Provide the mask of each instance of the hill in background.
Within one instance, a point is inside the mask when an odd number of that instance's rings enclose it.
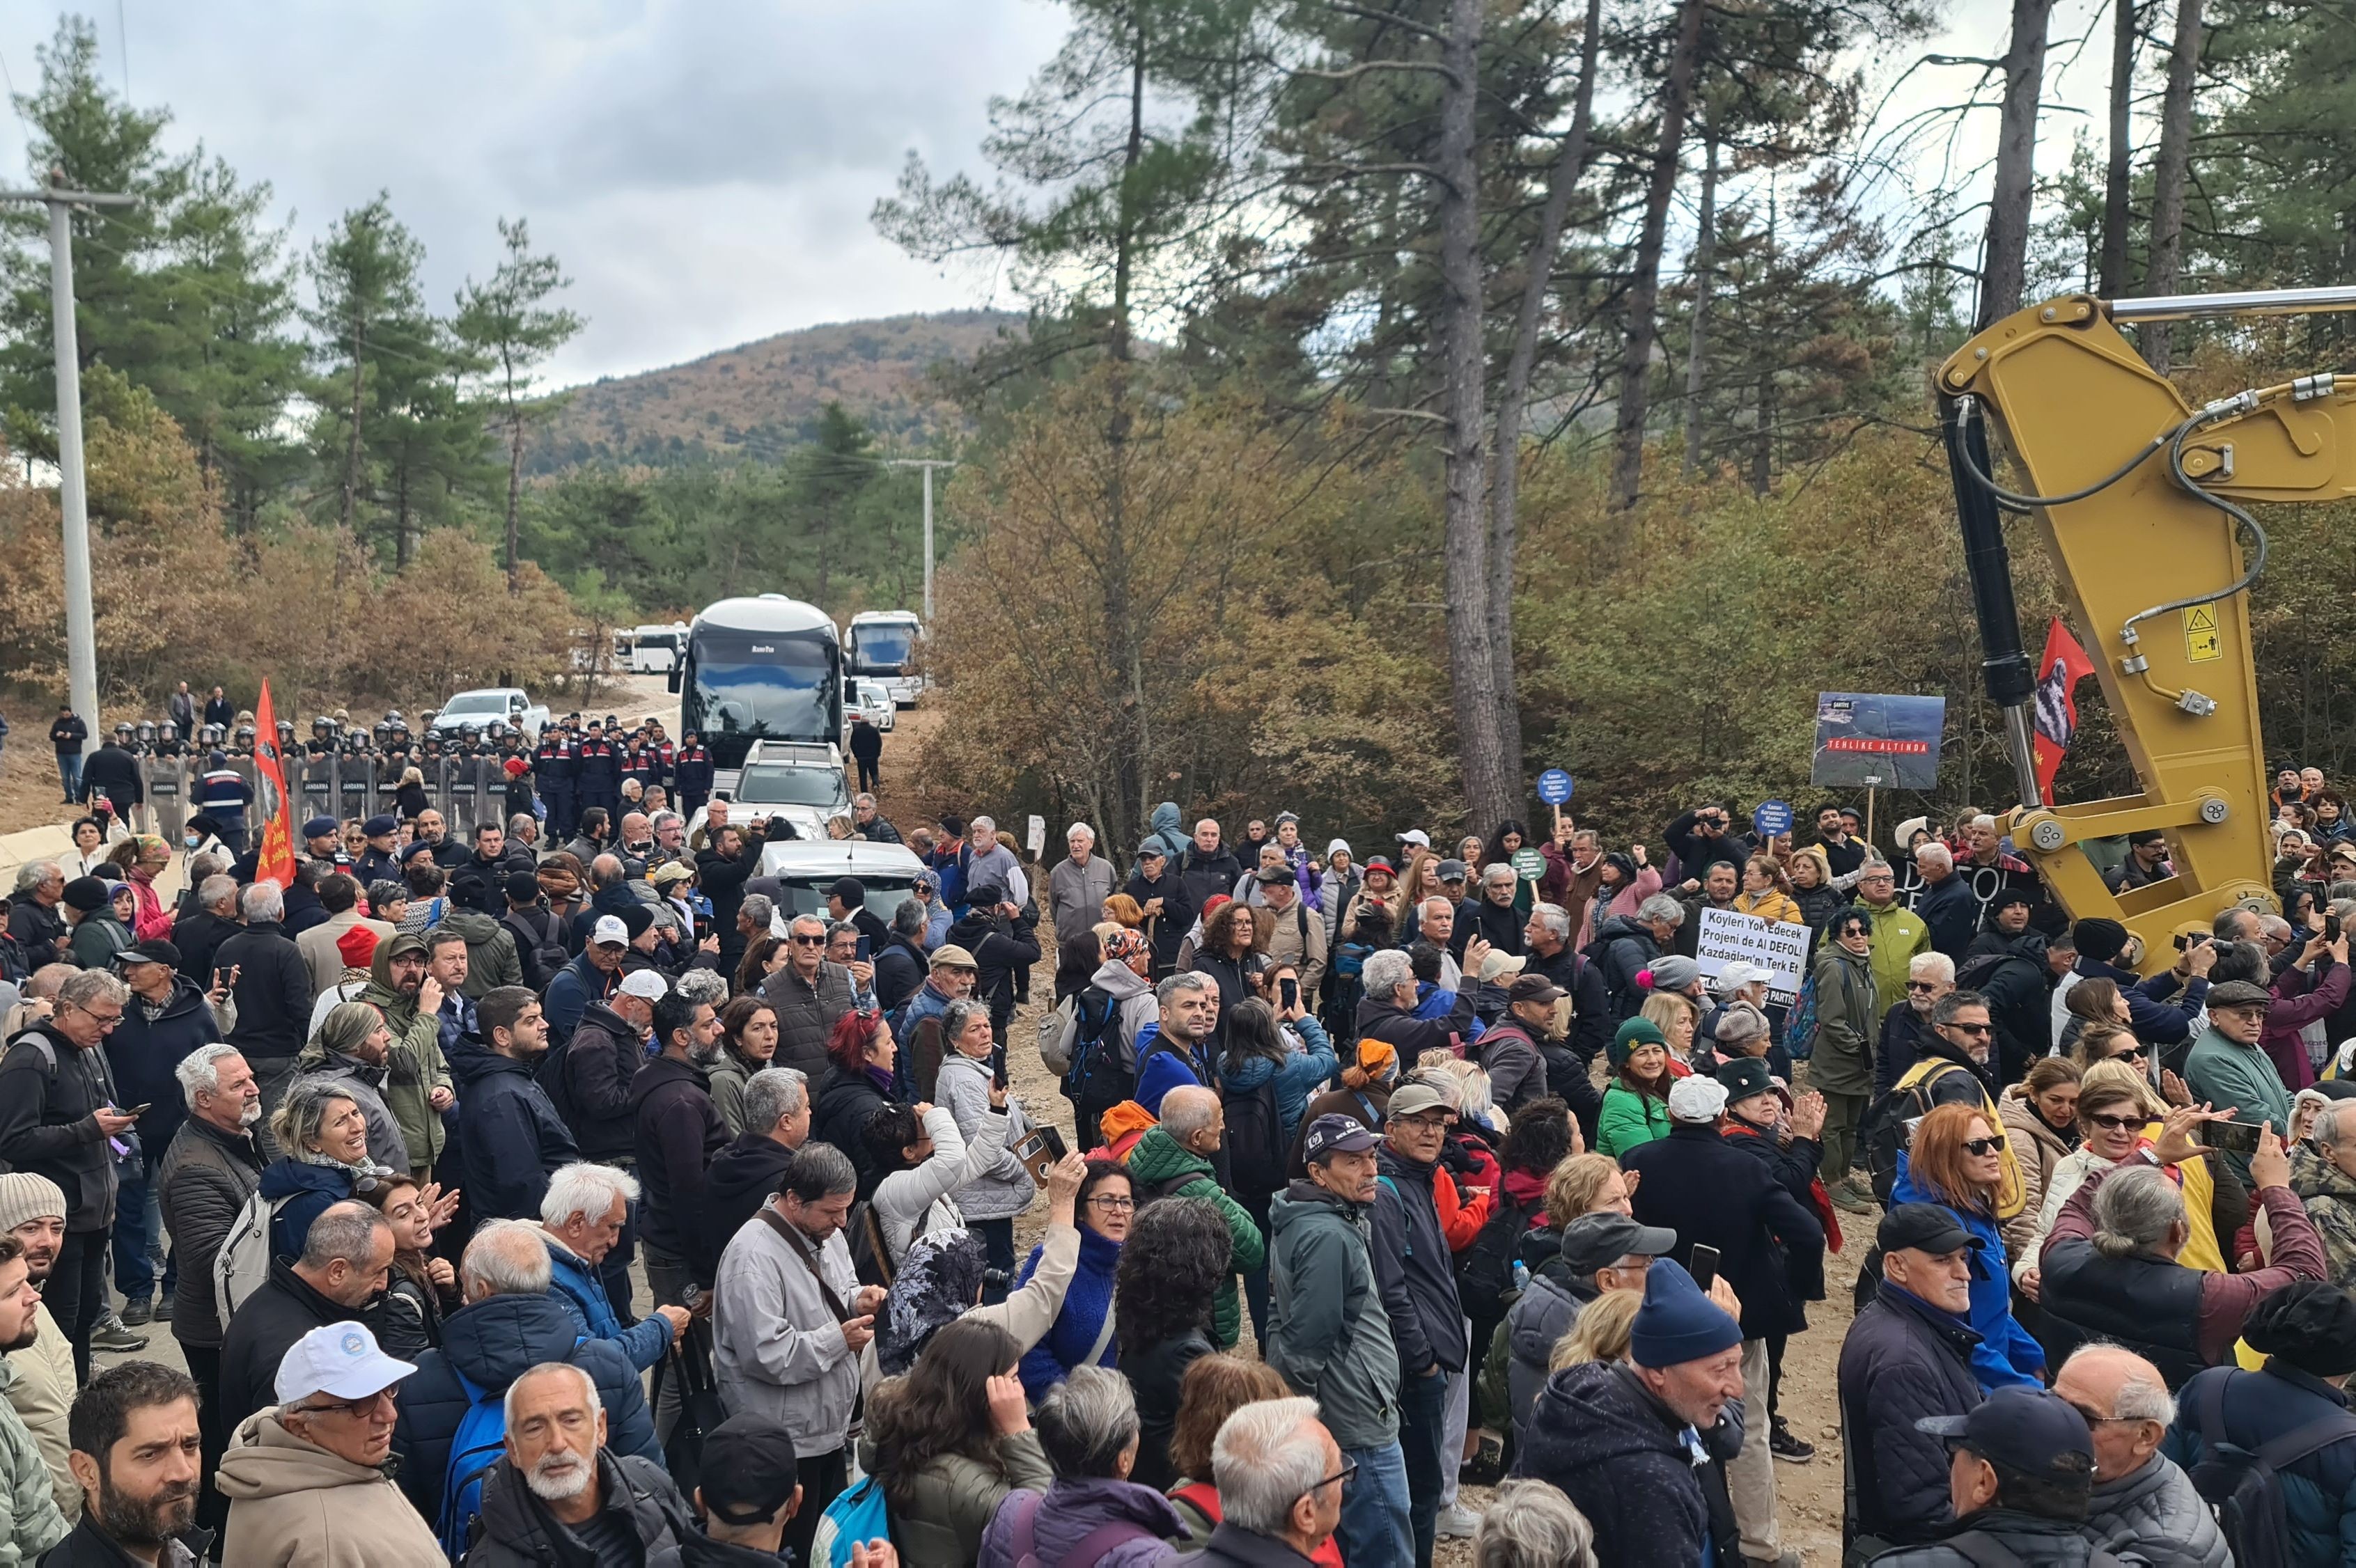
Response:
[[[1020,330],[1023,317],[1004,312],[968,311],[825,325],[741,345],[680,365],[573,388],[567,403],[541,434],[527,461],[530,472],[547,475],[585,464],[665,466],[705,462],[776,461],[813,439],[824,405],[839,400],[887,446],[922,447],[944,441],[964,422],[956,407],[939,400],[926,376],[943,359],[969,360],[1004,331]]]

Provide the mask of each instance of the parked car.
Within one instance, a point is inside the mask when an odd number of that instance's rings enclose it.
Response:
[[[763,741],[754,742],[741,769],[719,781],[730,804],[730,820],[741,824],[779,816],[788,819],[804,840],[824,840],[827,818],[851,811],[851,792],[844,772],[841,747],[815,742]],[[700,848],[709,809],[701,807],[690,821],[690,841]]]
[[[865,907],[888,924],[896,908],[906,900],[924,865],[914,853],[902,845],[877,843],[859,838],[830,840],[771,843],[764,848],[759,875],[776,879],[781,891],[773,917],[772,931],[780,937],[787,935],[791,919],[803,914],[828,915],[827,891],[838,880],[849,876],[861,881],[866,891]]]
[[[467,689],[455,694],[434,714],[429,731],[448,739],[481,731],[490,721],[497,720],[520,729],[532,742],[552,720],[548,707],[534,703],[523,689],[513,688]]]

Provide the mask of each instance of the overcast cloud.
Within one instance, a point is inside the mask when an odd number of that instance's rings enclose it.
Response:
[[[575,283],[569,301],[590,323],[553,368],[562,381],[637,370],[814,323],[987,304],[987,278],[914,261],[875,234],[867,215],[913,148],[937,167],[975,167],[990,95],[1017,91],[1062,36],[1062,12],[1048,0],[415,0],[368,6],[289,0],[122,0],[132,101],[172,109],[175,148],[201,140],[250,179],[269,179],[299,248],[381,187],[426,248],[428,296],[444,306],[466,277],[494,266],[498,215],[528,217],[537,247],[558,253]],[[37,81],[35,47],[51,36],[60,10],[20,0],[0,7],[0,57],[20,92]],[[108,83],[120,90],[125,59],[113,4],[80,6],[97,23]],[[26,166],[23,127],[0,116],[0,176],[13,185]]]
[[[1014,302],[971,265],[936,269],[905,256],[875,234],[867,215],[913,148],[936,169],[976,169],[989,97],[1017,92],[1060,40],[1066,19],[1055,0],[410,0],[353,5],[329,0],[82,0],[97,25],[110,85],[128,80],[134,102],[171,107],[175,148],[202,140],[251,179],[269,179],[298,249],[381,187],[426,248],[429,296],[445,307],[462,281],[496,264],[496,217],[522,215],[576,281],[568,301],[590,324],[553,367],[566,382],[674,363],[753,338],[826,321]],[[2097,120],[2106,67],[2106,0],[2062,0],[2057,10],[2040,172],[2062,167],[2072,131]],[[0,5],[0,57],[20,91],[37,82],[35,47],[52,35],[59,12],[38,0]],[[1926,48],[1974,55],[2000,53],[2008,12],[2004,0],[1948,0],[1945,29]],[[1952,143],[1930,136],[1913,149],[1916,173],[1981,168],[1992,147],[1993,115],[1982,113]],[[1919,72],[1886,110],[1884,123],[1963,96],[1971,70]],[[25,167],[23,130],[0,117],[0,176],[12,183]],[[1878,66],[1885,82],[1906,56]]]

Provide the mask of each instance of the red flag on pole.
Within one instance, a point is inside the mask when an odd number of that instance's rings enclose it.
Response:
[[[263,679],[257,703],[254,760],[258,790],[257,810],[262,828],[256,871],[257,879],[275,881],[282,890],[290,887],[295,876],[291,800],[288,795],[273,703],[267,680]]]
[[[2050,625],[2034,699],[2033,721],[2035,759],[2040,795],[2051,804],[2054,775],[2074,736],[2078,720],[2073,689],[2079,680],[2095,672],[2087,653],[2058,617]]]

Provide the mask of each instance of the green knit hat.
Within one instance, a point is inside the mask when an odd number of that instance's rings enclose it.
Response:
[[[1620,1025],[1607,1051],[1608,1065],[1615,1072],[1622,1068],[1635,1047],[1645,1043],[1666,1048],[1665,1037],[1658,1027],[1649,1019],[1640,1016],[1629,1019]]]

